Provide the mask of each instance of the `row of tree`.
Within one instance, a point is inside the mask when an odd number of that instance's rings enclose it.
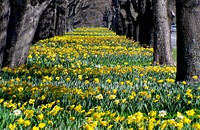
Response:
[[[95,27],[94,22],[98,26],[103,25],[99,21],[103,21],[97,13],[99,12],[102,13],[102,9],[104,5],[103,6],[102,0],[95,0],[97,1],[89,0],[0,0],[0,71],[2,67],[8,67],[12,68],[17,67],[25,63],[29,52],[30,45],[41,39],[52,37],[56,35],[62,35],[68,31],[72,31],[74,27],[79,26],[85,26],[85,22],[90,21]],[[95,11],[94,7],[98,7]],[[109,3],[109,0],[105,1]],[[88,16],[90,20],[87,20]],[[96,21],[92,21],[95,19]]]
[[[170,27],[172,23],[177,23],[177,72],[176,81],[193,81],[193,76],[197,76],[200,77],[200,21],[200,1],[198,0],[149,0],[112,0],[112,15],[109,16],[112,17],[112,21],[106,21],[112,23],[110,27],[119,35],[125,35],[129,38],[138,41],[143,46],[150,46],[154,48],[154,56],[153,63],[158,63],[162,65],[175,65],[172,57],[171,36],[170,31]],[[176,20],[174,20],[176,14]]]

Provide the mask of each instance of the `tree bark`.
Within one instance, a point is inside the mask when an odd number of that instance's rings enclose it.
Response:
[[[134,16],[133,11],[134,11],[133,8],[132,4],[130,0],[127,0],[125,6],[126,4],[125,8],[126,6],[125,10],[126,8],[126,29],[127,27],[126,32],[126,37],[130,39],[134,38],[133,37],[133,33],[134,29],[132,28],[134,28],[133,24],[135,20],[134,21],[134,17],[133,14]]]
[[[57,4],[57,17],[56,21],[57,25],[55,31],[56,31],[56,35],[61,35],[65,34],[67,30],[66,23],[67,23],[66,20],[66,13],[68,2],[68,0],[61,0],[63,1],[56,0],[58,1]]]
[[[141,44],[142,35],[144,35],[142,33],[144,32],[140,29],[142,29],[141,25],[142,27],[141,23],[144,21],[142,21],[144,16],[143,16],[145,12],[146,2],[146,0],[138,0],[137,9],[138,13],[137,20],[136,29],[137,33],[136,31],[136,37],[137,41]]]
[[[119,1],[121,0],[116,0],[116,7],[115,5],[116,13],[116,18],[115,16],[116,20],[116,24],[115,22],[116,26],[115,24],[116,28],[116,34],[119,35],[123,35],[123,25],[120,12],[120,5]]]
[[[10,19],[8,25],[7,33],[7,37],[3,62],[3,66],[6,66],[12,68],[17,67],[23,64],[25,64],[29,51],[30,47],[32,41],[38,24],[39,19],[42,13],[46,8],[51,1],[52,0],[42,0],[38,1],[34,0],[23,0],[21,1],[10,1],[10,9],[11,7]]]
[[[139,23],[137,19],[138,17],[139,9],[138,4],[139,4],[138,0],[131,0],[132,5],[136,15],[135,14],[135,18],[133,24],[133,38],[135,41],[139,41]]]
[[[123,25],[123,19],[124,17],[122,13],[121,12],[122,10],[120,8],[120,3],[123,1],[119,0],[112,0],[113,11],[112,26],[112,30],[116,32],[117,35],[123,35],[123,30],[124,32]]]
[[[9,0],[0,0],[0,70],[1,70],[3,59],[6,42],[7,32],[9,18],[10,12]]]
[[[153,1],[154,21],[154,56],[153,63],[157,63],[165,65],[174,65],[174,63],[172,57],[172,53],[170,45],[170,27],[168,18],[167,5],[167,0],[155,0]]]
[[[176,81],[187,81],[192,82],[195,80],[191,77],[196,76],[200,77],[200,50],[199,52],[200,44],[200,1],[198,0],[186,0],[188,1],[180,0],[176,0],[177,16],[177,70]],[[200,78],[197,79],[200,80]]]
[[[67,14],[67,10],[68,0],[55,0],[51,2],[46,9],[42,14],[40,18],[36,32],[34,38],[34,43],[42,39],[48,38],[52,37],[56,35],[63,35],[67,30],[67,24],[66,20]]]

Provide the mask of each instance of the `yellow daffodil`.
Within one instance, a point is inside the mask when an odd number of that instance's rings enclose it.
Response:
[[[193,128],[197,130],[200,130],[200,124],[198,123],[196,123],[192,125]]]
[[[20,87],[17,89],[20,94],[24,89],[21,87]]]
[[[44,115],[43,114],[39,114],[38,116],[37,114],[37,119],[39,120],[43,120],[44,119]]]
[[[35,103],[35,99],[30,99],[29,102],[29,104],[34,104]]]
[[[75,119],[75,117],[70,117],[69,120],[74,121]]]
[[[79,105],[74,108],[74,109],[76,112],[80,112],[82,109],[82,107],[80,103]]]
[[[42,129],[47,125],[44,123],[39,123],[38,127]]]
[[[0,104],[3,103],[4,99],[2,99],[4,98],[0,99]]]
[[[35,126],[33,126],[32,130],[39,130],[39,127]]]
[[[112,100],[116,98],[116,95],[110,95],[109,98],[110,99]]]
[[[27,127],[30,126],[31,122],[30,120],[25,120],[23,124],[26,128]]]
[[[195,114],[195,110],[193,109],[186,111],[186,114],[189,116],[193,116]]]
[[[15,123],[13,124],[9,124],[9,129],[11,130],[15,130],[17,126]]]
[[[103,95],[101,94],[100,94],[96,96],[96,99],[103,99]]]
[[[25,110],[24,113],[27,119],[28,118],[32,118],[30,117],[34,116],[34,111],[32,110]]]
[[[195,75],[191,77],[195,80],[198,80],[198,76],[196,75]]]
[[[17,120],[18,124],[23,124],[24,123],[24,119],[21,118],[23,117],[21,117]]]

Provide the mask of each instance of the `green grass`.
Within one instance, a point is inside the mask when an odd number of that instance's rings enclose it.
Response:
[[[172,56],[175,62],[177,61],[177,49],[175,48],[173,48],[172,52]]]

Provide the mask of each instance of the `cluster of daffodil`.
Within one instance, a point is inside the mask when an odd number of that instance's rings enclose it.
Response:
[[[99,28],[101,27],[97,28],[93,28],[91,31],[91,28],[81,27],[83,28],[78,28],[77,27],[76,32],[70,32],[65,35],[71,35],[75,36],[73,35],[86,36],[115,36],[115,33],[111,31],[107,31],[109,30],[106,28]]]
[[[12,130],[25,129],[37,130],[42,129],[54,130],[55,129],[80,129],[93,130],[97,129],[130,130],[137,129],[141,130],[174,129],[195,129],[200,130],[200,84],[196,83],[190,84],[186,82],[175,83],[175,78],[176,68],[174,67],[156,65],[151,66],[153,48],[141,48],[136,41],[128,40],[122,36],[117,36],[111,31],[105,28],[79,28],[63,36],[56,36],[52,38],[43,40],[32,46],[29,54],[27,63],[17,68],[11,69],[6,67],[2,68],[0,80],[0,129],[8,129]],[[198,79],[197,75],[192,78]]]

